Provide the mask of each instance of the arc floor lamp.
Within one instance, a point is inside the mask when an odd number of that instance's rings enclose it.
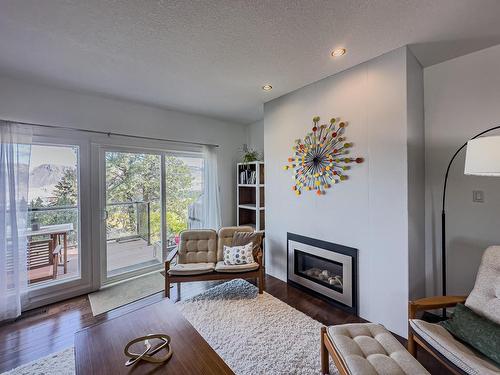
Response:
[[[471,138],[458,149],[452,157],[447,167],[443,187],[441,220],[442,228],[442,292],[445,296],[447,292],[446,279],[446,212],[445,208],[447,184],[450,168],[453,162],[461,150],[466,147],[466,156],[464,174],[468,175],[489,176],[500,176],[500,136],[496,136],[480,137],[483,135],[492,131],[500,129],[500,125],[483,131]],[[447,313],[443,310],[443,316]]]

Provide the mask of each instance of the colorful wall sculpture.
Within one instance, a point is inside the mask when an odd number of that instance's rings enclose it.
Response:
[[[363,162],[363,158],[346,156],[353,143],[348,143],[343,135],[346,127],[346,122],[339,122],[338,119],[332,118],[329,125],[324,124],[318,125],[321,118],[317,116],[313,118],[313,124],[312,132],[308,133],[303,140],[297,139],[293,148],[294,155],[288,159],[289,164],[284,167],[285,170],[293,170],[295,183],[292,188],[298,196],[304,191],[315,191],[317,195],[323,195],[332,185],[346,180],[348,177],[345,173],[350,168],[349,164]]]

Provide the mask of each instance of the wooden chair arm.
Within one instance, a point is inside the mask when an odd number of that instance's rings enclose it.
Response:
[[[176,248],[170,252],[167,256],[165,263],[171,263],[173,259],[174,259],[178,252],[178,247],[174,247]]]
[[[256,231],[256,233],[260,233],[262,235],[261,240],[261,245],[259,250],[257,253],[257,262],[261,267],[263,264],[264,249],[265,239],[265,231]]]
[[[452,307],[459,303],[465,303],[467,296],[436,296],[432,297],[424,298],[413,301],[410,301],[408,310],[410,319],[414,319],[418,311],[432,310],[441,308]]]
[[[262,250],[259,250],[257,254],[257,263],[260,265],[258,266],[262,266],[263,253]]]

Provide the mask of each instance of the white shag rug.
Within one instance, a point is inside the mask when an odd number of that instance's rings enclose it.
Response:
[[[26,364],[4,373],[2,375],[50,375],[54,374],[61,375],[71,375],[75,374],[74,348],[71,347],[59,352]]]
[[[221,284],[187,300],[178,302],[176,306],[211,346],[237,375],[256,374],[318,374],[320,370],[320,329],[322,324],[267,293],[259,296],[257,287],[241,279],[237,279]],[[331,374],[335,373],[335,366],[330,362]]]
[[[312,374],[317,375],[320,371],[320,328],[322,324],[267,293],[259,295],[255,286],[243,280],[239,279],[224,283],[186,300],[176,303],[177,307],[211,346],[237,375],[258,374],[298,374],[303,375]],[[2,375],[71,375],[75,374],[74,349],[72,347],[62,351],[21,366]],[[330,374],[337,374],[334,364],[330,360]]]

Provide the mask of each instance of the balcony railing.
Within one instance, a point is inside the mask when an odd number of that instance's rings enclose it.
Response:
[[[136,238],[142,238],[149,246],[152,242],[151,227],[151,206],[150,202],[138,201],[133,202],[118,202],[108,203],[106,207],[106,229],[108,241],[121,241]],[[72,223],[74,228],[78,228],[78,206],[74,205],[67,205],[63,206],[28,207],[28,217],[29,223],[37,222],[40,226]],[[69,235],[70,245],[77,245],[77,235],[74,233]]]
[[[142,238],[150,246],[152,241],[151,224],[151,203],[144,201],[135,201],[133,202],[115,202],[106,204],[106,217],[107,241],[120,241],[137,238]]]
[[[62,206],[32,207],[28,207],[28,222],[30,226],[36,222],[41,226],[61,224],[73,224],[73,228],[78,228],[78,207],[75,205],[66,205]],[[73,231],[68,234],[68,242],[69,246],[77,246],[78,242],[77,232]]]
[[[152,223],[152,212],[159,209],[155,204],[148,201],[133,201],[131,202],[114,202],[106,204],[106,240],[120,242],[135,239],[143,239],[149,245],[160,241],[160,223]],[[78,212],[78,206],[74,205],[66,205],[62,206],[28,207],[28,223],[38,222],[40,226],[73,223],[73,228],[77,229],[79,217]],[[198,210],[194,210],[199,203],[194,203],[189,208],[187,228],[192,229],[201,227]],[[178,241],[178,233],[170,233],[167,229],[167,250],[174,248]],[[68,236],[69,246],[78,246],[78,237],[75,230]]]

